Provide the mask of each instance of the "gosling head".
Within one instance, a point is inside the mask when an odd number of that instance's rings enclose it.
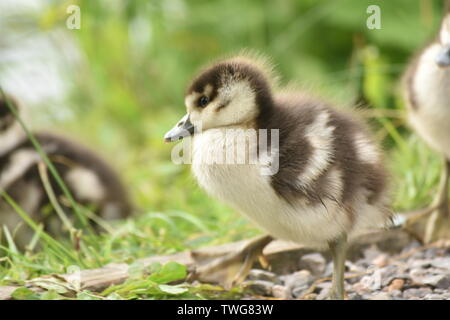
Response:
[[[165,142],[175,141],[192,134],[210,129],[234,126],[250,126],[260,114],[269,110],[272,104],[271,90],[273,79],[268,64],[260,59],[253,60],[245,57],[236,57],[220,61],[205,69],[196,76],[188,88],[185,98],[187,113],[165,136]]]
[[[439,67],[446,67],[450,66],[450,13],[447,13],[443,20],[440,31],[439,35],[439,39],[438,42],[440,46],[440,50],[436,58],[436,62]]]

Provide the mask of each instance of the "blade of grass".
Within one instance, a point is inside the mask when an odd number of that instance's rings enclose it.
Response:
[[[14,242],[13,238],[6,225],[3,225],[3,228],[5,236],[10,252],[17,254],[18,252],[17,248]]]
[[[38,165],[38,169],[42,183],[51,203],[57,214],[65,226],[72,236],[75,229],[64,211],[57,200],[54,192],[50,184],[45,164],[41,161]]]
[[[69,250],[53,238],[39,227],[28,215],[8,194],[2,190],[0,190],[0,196],[4,198],[9,205],[14,209],[27,224],[31,228],[36,232],[39,233],[40,237],[58,254],[58,257],[64,261],[64,258],[69,259],[72,263],[76,263],[81,266],[85,266],[81,259],[75,254]]]

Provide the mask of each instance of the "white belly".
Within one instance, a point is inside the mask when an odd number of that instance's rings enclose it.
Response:
[[[410,111],[409,118],[411,124],[420,136],[435,150],[445,155],[450,159],[450,68],[439,68],[436,64],[434,60],[439,50],[438,46],[431,46],[423,55],[420,59],[413,84],[418,107],[417,111]]]
[[[215,154],[223,151],[224,143],[215,139],[209,130],[193,137],[192,170],[200,185],[211,195],[218,198],[246,216],[256,224],[273,236],[277,238],[320,247],[325,247],[328,241],[338,236],[343,232],[348,231],[350,222],[345,219],[345,215],[335,202],[325,200],[326,209],[323,205],[312,205],[303,200],[297,201],[293,207],[276,194],[270,183],[270,176],[261,175],[259,164],[205,164],[200,162],[201,154],[209,153]]]
[[[430,147],[436,151],[445,155],[450,160],[450,115],[445,114],[441,117],[436,116],[432,115],[428,115],[423,112],[418,113],[420,114],[410,114],[409,120],[411,124],[417,132],[425,141]]]

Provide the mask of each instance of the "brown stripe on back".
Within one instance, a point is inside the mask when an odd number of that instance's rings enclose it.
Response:
[[[300,198],[305,198],[309,201],[315,203],[320,203],[325,193],[322,194],[319,183],[317,187],[307,188],[299,187],[298,178],[308,165],[310,158],[313,153],[313,147],[305,136],[305,130],[307,126],[311,124],[322,110],[321,102],[308,99],[291,97],[278,97],[272,112],[262,112],[259,117],[257,123],[258,128],[269,129],[279,129],[279,170],[275,175],[271,176],[271,183],[276,193],[290,203]]]
[[[362,123],[349,114],[335,110],[319,100],[314,100],[299,96],[286,99],[278,97],[271,112],[261,114],[257,123],[258,128],[280,129],[280,145],[279,172],[271,177],[271,184],[277,194],[291,204],[300,199],[305,199],[312,204],[324,203],[324,199],[331,199],[343,207],[352,223],[356,220],[354,208],[356,197],[362,194],[367,196],[366,200],[368,204],[375,204],[386,191],[387,181],[387,174],[381,162],[374,164],[361,161],[358,156],[355,144],[355,135],[363,133],[371,141],[368,131]],[[333,157],[330,161],[327,169],[319,175],[311,185],[306,188],[298,185],[298,179],[306,167],[314,151],[305,135],[305,129],[324,110],[329,114],[328,126],[335,127],[333,134]],[[333,168],[340,171],[342,182],[342,189],[340,198],[336,199],[330,190],[328,176]]]
[[[336,127],[335,146],[336,151],[335,156],[336,165],[341,169],[344,182],[344,187],[341,201],[345,203],[352,203],[354,196],[363,190],[367,195],[367,204],[374,204],[386,190],[387,184],[387,173],[382,162],[373,164],[358,159],[354,138],[359,133],[363,133],[371,142],[371,140],[364,125],[349,115],[332,111],[331,123]]]

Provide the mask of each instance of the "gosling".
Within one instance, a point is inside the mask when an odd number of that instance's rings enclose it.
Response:
[[[124,218],[131,214],[132,208],[125,189],[116,172],[102,159],[96,154],[85,147],[79,144],[55,134],[44,132],[34,132],[35,137],[52,162],[76,201],[80,204],[93,210],[94,214],[106,220]],[[35,221],[43,224],[45,230],[56,236],[63,236],[65,232],[61,222],[56,214],[49,213],[50,201],[41,179],[41,175],[38,169],[38,165],[42,160],[9,108],[6,100],[0,97],[0,189],[6,192]],[[25,249],[32,239],[34,232],[22,222],[21,218],[7,203],[4,199],[0,198],[0,226],[6,226],[14,236],[15,244],[21,249]],[[64,197],[62,191],[52,176],[48,174],[51,186],[59,203],[72,221],[74,217],[70,205]],[[9,96],[10,104],[23,115],[23,108]],[[94,223],[96,231],[100,227]]]
[[[191,82],[185,98],[187,113],[177,125],[165,135],[165,141],[174,141],[192,134],[192,171],[198,182],[209,194],[221,200],[243,214],[273,237],[312,246],[320,250],[330,249],[334,263],[332,286],[330,293],[330,299],[344,299],[344,274],[347,244],[349,239],[369,229],[386,226],[391,217],[387,187],[387,177],[381,154],[362,124],[349,115],[337,110],[327,103],[308,97],[300,92],[275,92],[275,77],[269,64],[263,59],[243,55],[220,61],[206,68]],[[242,139],[247,151],[244,163],[231,163],[239,140],[226,140],[229,130],[242,130],[246,136]],[[225,164],[217,159],[205,161],[209,156],[226,154]],[[256,139],[249,139],[248,131],[265,132]]]
[[[419,235],[426,244],[441,238],[450,238],[450,220],[448,190],[450,171],[450,52],[450,9],[444,17],[436,40],[426,47],[410,64],[405,74],[403,91],[408,111],[410,124],[420,137],[434,150],[443,156],[444,164],[437,194],[429,207],[408,219],[407,225],[411,226],[423,217],[428,216],[423,233]]]

